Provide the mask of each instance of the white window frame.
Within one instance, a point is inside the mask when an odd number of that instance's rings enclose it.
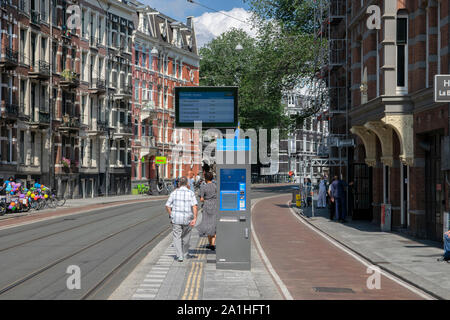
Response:
[[[396,43],[396,93],[399,95],[406,95],[408,92],[408,62],[409,64],[408,57],[408,48],[409,26],[409,19],[408,15],[404,13],[401,13],[396,15],[396,27],[397,25],[397,19],[400,18],[406,18],[406,26],[407,34],[405,48],[405,62],[404,60],[405,68],[405,85],[403,86],[398,86],[397,83],[397,77],[398,71],[397,73],[398,63],[397,59],[398,57],[398,46]],[[397,37],[397,30],[396,32],[396,39]]]

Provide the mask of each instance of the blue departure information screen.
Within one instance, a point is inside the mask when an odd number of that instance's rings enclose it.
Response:
[[[220,169],[220,211],[246,211],[246,169]]]
[[[175,121],[176,127],[194,127],[196,122],[201,122],[203,127],[224,127],[233,128],[237,127],[238,101],[238,91],[237,87],[175,87]]]

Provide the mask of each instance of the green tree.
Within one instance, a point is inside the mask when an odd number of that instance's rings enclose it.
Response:
[[[204,47],[200,49],[200,54],[202,58],[200,65],[200,85],[215,86],[239,86],[239,120],[242,128],[268,128],[281,127],[286,120],[284,116],[279,92],[270,86],[270,79],[260,77],[256,68],[260,67],[262,52],[257,40],[252,38],[245,32],[239,29],[232,29],[213,40]],[[244,48],[240,51],[236,50],[238,43]]]
[[[250,10],[260,18],[266,20],[273,20],[277,21],[282,29],[289,32],[302,33],[307,33],[311,34],[314,33],[315,27],[315,17],[319,10],[320,1],[314,0],[243,0],[250,5]]]
[[[310,110],[291,119],[286,116],[282,101],[283,93],[293,88],[306,79],[310,79],[317,71],[316,63],[317,57],[316,52],[321,45],[311,34],[303,33],[298,34],[284,30],[275,22],[260,19],[256,17],[260,21],[256,39],[252,38],[242,30],[234,29],[221,35],[199,50],[202,58],[200,65],[200,85],[217,86],[239,86],[239,118],[242,128],[264,128],[269,129],[275,127],[288,130],[293,126],[302,126],[303,119],[311,115],[315,110]],[[235,49],[239,43],[244,48],[240,52]]]

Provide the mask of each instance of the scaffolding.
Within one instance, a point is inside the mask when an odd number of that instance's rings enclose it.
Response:
[[[312,161],[311,166],[329,166],[331,171],[331,167],[339,167],[339,174],[342,176],[343,167],[346,167],[346,177],[348,181],[347,156],[348,158],[348,147],[341,147],[339,140],[349,139],[349,107],[350,103],[349,82],[349,69],[350,65],[348,59],[348,36],[347,32],[348,24],[348,16],[349,0],[316,0],[315,7],[315,22],[316,30],[315,34],[318,41],[326,42],[327,44],[319,55],[323,63],[320,68],[318,77],[325,80],[327,86],[328,102],[328,108],[327,113],[328,117],[329,137],[323,140],[318,148],[317,157]]]

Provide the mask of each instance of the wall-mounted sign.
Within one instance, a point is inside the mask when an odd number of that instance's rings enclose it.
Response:
[[[159,156],[155,157],[155,163],[158,164],[166,164],[167,160],[167,158],[162,156]]]
[[[434,85],[435,93],[434,91],[435,102],[450,102],[450,75],[435,75],[434,84]]]

